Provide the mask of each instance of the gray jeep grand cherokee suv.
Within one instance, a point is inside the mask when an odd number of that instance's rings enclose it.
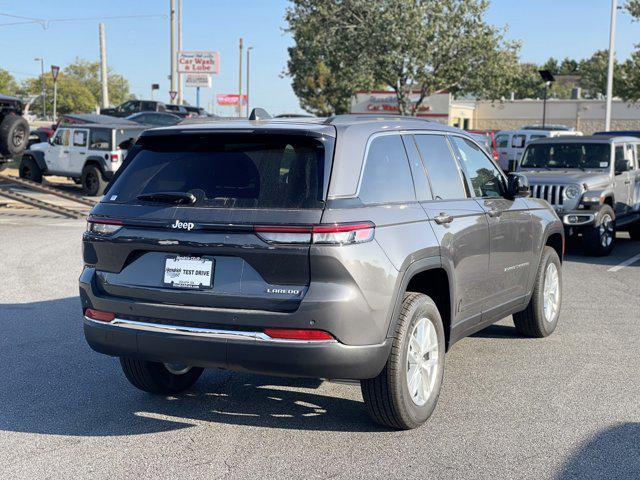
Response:
[[[93,209],[83,239],[84,269],[79,281],[86,337],[93,350],[119,357],[125,374],[134,386],[152,393],[178,392],[190,387],[207,367],[265,374],[359,380],[367,408],[375,420],[392,428],[407,429],[423,424],[435,408],[443,377],[445,352],[457,341],[513,313],[518,332],[531,337],[546,337],[556,328],[561,302],[561,264],[564,242],[563,224],[545,201],[527,197],[530,189],[524,178],[514,173],[507,177],[469,136],[460,130],[421,120],[401,117],[337,116],[318,124],[298,119],[187,125],[144,131],[114,178],[103,200]]]

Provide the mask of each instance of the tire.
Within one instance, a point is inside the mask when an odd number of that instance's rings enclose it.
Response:
[[[41,183],[43,177],[41,168],[38,165],[35,159],[31,156],[25,155],[22,159],[19,166],[19,177],[23,179],[29,180],[37,183]]]
[[[435,409],[439,395],[444,373],[445,337],[443,325],[438,309],[432,299],[423,294],[409,292],[404,295],[402,306],[392,339],[392,348],[386,364],[382,371],[377,377],[360,381],[362,394],[369,414],[375,422],[391,428],[405,430],[418,427],[425,423]],[[409,385],[409,377],[412,371],[409,362],[410,358],[421,359],[431,366],[429,375],[421,376],[430,370],[418,367],[419,376],[416,380],[417,389],[411,389]],[[420,324],[424,327],[426,343],[421,345],[429,347],[426,353],[421,349],[417,355],[411,355],[410,350],[415,353],[411,339],[415,333],[419,339]],[[420,390],[420,386],[424,385],[423,378],[430,391]]]
[[[82,171],[81,182],[83,188],[83,192],[88,196],[100,196],[104,194],[104,191],[107,185],[107,182],[104,178],[100,169],[95,165],[91,164],[85,166]]]
[[[121,357],[120,361],[123,372],[130,383],[137,388],[143,391],[155,394],[169,394],[181,392],[191,387],[199,378],[203,372],[203,369],[198,367],[184,367],[186,371],[180,374],[172,373],[165,364],[161,363],[140,360],[127,357]]]
[[[593,226],[586,228],[583,232],[583,240],[585,248],[590,255],[597,256],[606,256],[610,254],[614,247],[616,230],[615,223],[615,214],[611,206],[604,204],[598,212]]]
[[[534,283],[533,293],[528,305],[524,310],[513,315],[514,323],[517,331],[521,334],[528,337],[541,338],[548,336],[556,329],[562,302],[562,266],[557,253],[553,248],[545,245]],[[553,270],[556,275],[555,280],[556,290],[553,289]],[[555,308],[546,308],[555,304]],[[545,297],[548,301],[545,306]]]
[[[640,241],[640,221],[639,221],[630,226],[629,230],[630,239],[636,241]]]
[[[0,154],[7,156],[14,156],[22,154],[27,147],[29,138],[29,127],[28,123],[22,116],[10,114],[5,116],[0,123]]]

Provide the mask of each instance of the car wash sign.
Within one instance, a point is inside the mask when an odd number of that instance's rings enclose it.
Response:
[[[219,52],[207,51],[179,51],[177,60],[179,73],[188,74],[203,74],[210,75],[219,74],[220,64],[220,59]]]

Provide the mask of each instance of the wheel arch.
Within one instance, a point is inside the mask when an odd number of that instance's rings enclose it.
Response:
[[[394,331],[401,306],[404,293],[408,291],[422,293],[429,296],[435,303],[440,313],[444,328],[447,351],[450,346],[452,317],[453,313],[452,309],[454,294],[451,280],[453,275],[443,264],[442,259],[438,256],[418,260],[410,264],[402,275],[398,286],[387,337]]]
[[[44,157],[44,152],[33,150],[27,150],[21,155],[21,160],[28,156],[34,160],[44,174],[47,170],[47,166]]]

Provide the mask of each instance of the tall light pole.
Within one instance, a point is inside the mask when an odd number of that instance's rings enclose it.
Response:
[[[182,0],[178,0],[177,7],[177,48],[178,52],[182,52]],[[182,76],[182,74],[178,72],[177,99],[177,104],[181,105],[183,102]]]
[[[249,103],[250,99],[249,95],[250,85],[250,53],[253,47],[251,46],[247,48],[246,55],[247,55],[246,62],[247,63],[246,68],[246,94],[247,98],[246,105],[246,114],[247,118],[249,117],[250,109]]]
[[[46,90],[44,72],[44,57],[36,57],[33,61],[39,61],[41,66],[41,85],[42,107],[42,112],[43,118],[46,118]]]
[[[170,88],[171,92],[176,92],[176,84],[177,86],[176,77],[176,64],[177,60],[176,55],[175,28],[175,0],[170,0],[170,66],[171,70],[170,77]]]
[[[100,67],[101,89],[101,108],[108,108],[109,106],[107,62],[106,55],[106,51],[105,28],[104,23],[99,23],[99,34],[100,56]]]
[[[611,125],[612,96],[613,94],[613,79],[615,55],[615,36],[616,28],[617,6],[617,0],[612,0],[611,5],[610,35],[609,44],[609,56],[608,60],[607,83],[606,101],[605,120],[605,130],[609,132]]]
[[[238,117],[242,117],[242,74],[243,52],[243,40],[241,37],[239,40],[239,75],[238,98]]]

